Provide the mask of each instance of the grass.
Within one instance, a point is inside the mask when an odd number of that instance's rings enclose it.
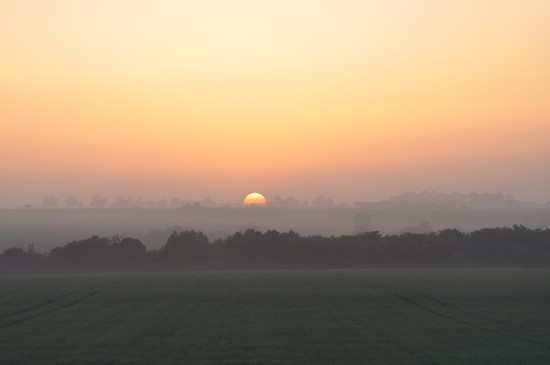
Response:
[[[0,364],[247,364],[349,364],[550,364],[550,270],[497,269],[485,270],[387,270],[260,271],[16,276],[0,276]]]

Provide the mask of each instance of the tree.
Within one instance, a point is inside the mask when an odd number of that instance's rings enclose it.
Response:
[[[91,198],[90,207],[93,208],[101,208],[106,206],[107,204],[107,199],[97,194]]]
[[[210,243],[207,236],[203,232],[192,230],[187,230],[180,232],[172,232],[162,249],[163,253],[168,259],[174,263],[186,263],[204,261],[209,250]]]
[[[103,271],[109,269],[112,259],[110,253],[110,240],[104,237],[94,235],[89,238],[77,241],[73,241],[62,247],[54,248],[49,255],[52,262],[55,266],[63,271],[75,271],[79,272],[94,271]]]
[[[113,260],[112,264],[114,268],[127,269],[136,269],[142,266],[147,248],[140,240],[128,237],[121,239],[117,236],[112,241],[110,249]]]
[[[45,196],[42,203],[42,207],[45,208],[57,208],[59,199],[55,196],[53,195],[47,195],[49,196]]]
[[[323,195],[320,195],[316,197],[311,201],[311,205],[314,207],[329,207],[334,205],[334,201],[332,199],[328,198]]]
[[[65,207],[70,208],[80,208],[84,207],[84,204],[73,195],[70,196],[64,200],[65,204]]]
[[[23,273],[27,271],[28,267],[28,254],[21,248],[13,247],[5,250],[0,256],[0,267],[2,272],[9,273]]]

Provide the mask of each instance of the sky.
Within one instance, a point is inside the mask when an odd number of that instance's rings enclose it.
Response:
[[[347,201],[375,200],[406,191],[506,192],[524,200],[550,202],[550,0],[390,0],[386,1],[354,0],[201,1],[81,0],[0,0],[0,206],[7,207],[38,201],[50,193],[63,198],[73,193],[86,202],[95,193],[114,199],[118,195],[155,199],[174,196],[197,200],[209,197],[218,201],[238,201],[251,192],[262,192],[268,200],[276,194],[308,200],[320,194]]]

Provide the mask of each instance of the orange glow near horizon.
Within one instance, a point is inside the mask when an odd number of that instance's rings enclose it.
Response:
[[[310,199],[319,193],[350,200],[372,199],[407,190],[503,190],[527,199],[550,200],[546,187],[550,182],[550,66],[550,2],[541,0],[478,1],[392,0],[386,2],[350,0],[337,1],[285,0],[274,2],[205,0],[198,2],[172,1],[0,0],[0,46],[2,53],[0,79],[0,207],[20,204],[50,194],[66,195],[74,193],[86,200],[91,194],[148,196],[159,199],[165,195],[238,201],[244,188]]]

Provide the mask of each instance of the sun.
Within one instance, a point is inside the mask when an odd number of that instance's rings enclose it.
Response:
[[[266,203],[266,199],[262,194],[258,193],[250,193],[244,198],[243,202],[245,206],[264,206]]]

